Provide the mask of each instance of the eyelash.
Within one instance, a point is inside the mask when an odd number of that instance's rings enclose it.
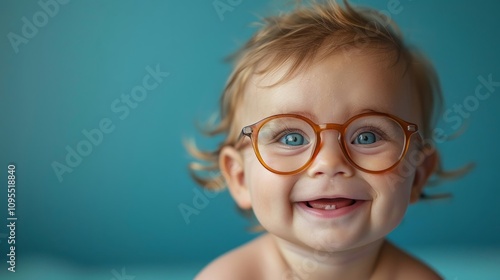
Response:
[[[287,128],[279,132],[274,135],[273,134],[272,142],[279,142],[280,139],[284,136],[291,133],[298,133],[302,135],[307,139],[307,134],[302,131],[298,129],[291,129]]]
[[[356,132],[352,135],[353,139],[350,139],[350,143],[352,143],[359,134],[365,132],[371,132],[375,134],[379,137],[380,137],[380,140],[384,140],[388,139],[388,135],[379,128],[374,126],[367,126],[356,130]]]

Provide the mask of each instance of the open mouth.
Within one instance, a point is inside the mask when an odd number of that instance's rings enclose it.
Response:
[[[305,205],[309,208],[321,210],[329,210],[331,211],[336,210],[353,205],[357,202],[357,200],[346,198],[322,198],[324,199],[319,199],[305,202]]]

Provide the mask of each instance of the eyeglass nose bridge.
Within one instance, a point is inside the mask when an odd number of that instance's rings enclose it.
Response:
[[[320,133],[326,130],[335,130],[339,132],[340,133],[342,133],[345,127],[341,124],[329,123],[325,123],[327,124],[321,124],[316,126],[315,129],[317,133]]]
[[[323,124],[315,125],[314,129],[316,133],[316,135],[317,141],[315,150],[312,155],[310,161],[312,162],[317,155],[318,155],[324,144],[323,138],[321,135],[322,132],[330,130],[333,130],[338,132],[337,140],[341,150],[344,157],[348,162],[352,163],[352,161],[348,152],[347,152],[343,143],[343,139],[342,139],[346,125],[331,123],[325,123],[327,124]]]
[[[330,123],[325,123],[327,124],[323,124],[317,125],[319,131],[330,130],[339,130],[337,131],[343,130],[344,126],[345,125],[340,124]]]
[[[314,129],[317,135],[318,140],[318,145],[320,146],[322,145],[322,141],[321,132],[323,132],[329,130],[334,130],[338,132],[337,140],[338,140],[343,151],[345,149],[344,148],[342,144],[342,138],[344,133],[345,127],[345,125],[332,123],[325,123],[327,124],[323,124],[317,125],[314,128]]]

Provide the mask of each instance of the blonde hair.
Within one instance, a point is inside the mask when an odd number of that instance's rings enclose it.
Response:
[[[236,126],[238,116],[235,111],[242,100],[245,87],[251,76],[268,73],[288,63],[288,71],[280,82],[290,79],[296,72],[310,65],[315,58],[326,56],[338,51],[355,50],[382,52],[394,54],[395,62],[402,61],[406,62],[406,73],[411,77],[418,95],[423,116],[423,125],[422,130],[424,138],[430,139],[437,113],[441,110],[442,96],[438,77],[431,63],[417,51],[403,44],[401,33],[391,20],[374,10],[366,8],[354,8],[345,1],[342,5],[333,1],[310,1],[309,5],[300,4],[288,13],[264,19],[260,30],[237,52],[231,58],[235,63],[234,69],[228,80],[220,100],[220,122],[204,132],[209,136],[226,135],[225,140],[213,151],[203,151],[198,149],[193,141],[186,145],[188,150],[198,161],[192,162],[189,167],[193,179],[205,188],[217,190],[225,187],[223,178],[219,171],[218,157],[221,150],[225,145],[234,145],[239,135],[241,127]],[[439,166],[435,173],[439,177],[450,177],[449,173],[443,171]]]

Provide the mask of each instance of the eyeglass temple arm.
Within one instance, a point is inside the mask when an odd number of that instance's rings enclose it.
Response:
[[[419,145],[420,149],[423,143],[421,142],[425,140],[424,139],[422,134],[417,125],[413,124],[408,124],[406,128],[407,131],[412,132],[412,134],[416,134],[418,138],[419,142],[418,147]]]
[[[248,136],[250,139],[253,132],[253,128],[249,126],[245,126],[241,131],[239,135],[235,145],[234,147],[237,149],[241,148],[243,141],[244,137],[247,136]]]
[[[411,132],[417,132],[418,130],[418,126],[414,124],[408,124],[406,129]]]

